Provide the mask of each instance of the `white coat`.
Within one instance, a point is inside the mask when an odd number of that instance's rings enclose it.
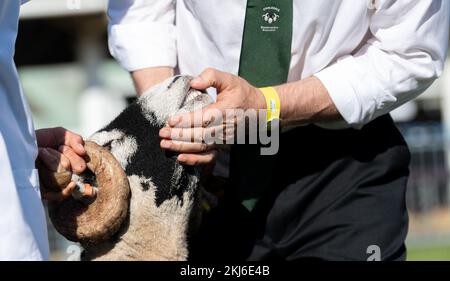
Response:
[[[16,68],[13,60],[15,40],[16,40],[20,5],[27,0],[1,0],[0,5],[0,260],[47,260],[49,254],[48,239],[44,208],[40,196],[38,174],[34,167],[35,159],[37,155],[36,139],[29,109],[21,89]]]

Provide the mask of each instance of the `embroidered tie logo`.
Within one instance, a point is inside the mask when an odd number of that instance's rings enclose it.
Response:
[[[263,8],[262,20],[269,25],[261,25],[261,30],[264,32],[272,32],[277,31],[279,27],[275,25],[274,24],[279,20],[280,16],[280,9],[274,6],[270,6]]]
[[[277,21],[279,17],[279,15],[275,13],[267,13],[262,16],[264,20],[265,21],[269,23],[269,24],[273,24],[272,23]]]

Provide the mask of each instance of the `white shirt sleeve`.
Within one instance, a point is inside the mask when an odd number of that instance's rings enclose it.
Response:
[[[327,89],[336,107],[347,123],[352,127],[359,128],[377,117],[389,112],[422,93],[442,73],[448,42],[450,1],[444,0],[406,0],[398,1],[389,0],[381,1],[378,9],[373,15],[370,26],[370,37],[366,44],[353,54],[339,58],[337,62],[316,74]]]
[[[175,22],[175,10],[173,0],[110,0],[108,8],[109,23],[108,30],[108,40],[110,52],[126,70],[132,71],[144,68],[165,66],[170,67],[175,67],[177,62],[176,47]]]

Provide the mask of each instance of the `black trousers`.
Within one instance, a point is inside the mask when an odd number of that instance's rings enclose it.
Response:
[[[240,261],[247,260],[270,261],[308,259],[337,260],[366,260],[374,254],[374,248],[378,250],[381,260],[404,260],[406,256],[405,241],[408,225],[408,217],[405,202],[405,196],[410,156],[407,144],[387,114],[371,122],[362,129],[328,130],[312,125],[289,131],[281,136],[279,153],[275,157],[259,156],[251,152],[253,148],[242,145],[235,157],[240,161],[232,161],[230,182],[220,206],[206,214],[199,232],[191,241],[190,259],[194,261]],[[270,182],[253,211],[249,212],[236,200],[235,191],[248,185],[250,190],[257,188],[260,182],[257,178]]]

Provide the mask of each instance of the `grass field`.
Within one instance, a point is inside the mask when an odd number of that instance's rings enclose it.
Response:
[[[420,249],[422,248],[413,249],[415,248],[410,248],[408,249],[408,253],[407,260],[410,261],[450,261],[450,245],[445,247],[426,248]]]

